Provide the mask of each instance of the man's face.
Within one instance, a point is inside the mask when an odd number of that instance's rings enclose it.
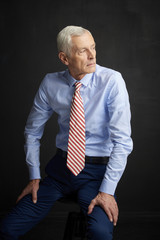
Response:
[[[96,57],[95,42],[91,34],[87,32],[86,31],[83,35],[79,36],[73,36],[72,39],[72,47],[71,52],[69,58],[67,55],[67,63],[70,73],[76,80],[80,80],[87,74],[94,72],[96,67]]]

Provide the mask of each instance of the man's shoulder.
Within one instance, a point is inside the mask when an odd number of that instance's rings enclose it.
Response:
[[[122,78],[122,77],[121,73],[116,70],[113,70],[113,69],[98,65],[96,65],[95,78],[95,84],[100,85],[108,85],[110,83],[116,83],[121,82]]]
[[[61,71],[57,72],[47,73],[44,78],[45,81],[58,81],[65,77],[65,75],[66,71]]]
[[[44,77],[41,83],[41,86],[45,87],[43,88],[53,87],[53,86],[55,87],[65,83],[66,81],[66,76],[65,78],[66,72],[67,71],[58,71],[60,72],[47,73]]]
[[[114,75],[120,75],[122,74],[118,71],[107,67],[101,66],[97,64],[96,67],[96,72],[94,72],[98,75],[97,76],[101,75],[100,76],[108,77]]]
[[[98,87],[96,88],[104,89],[110,91],[111,89],[115,89],[116,92],[120,91],[122,92],[125,86],[125,82],[120,72],[112,69],[110,68],[105,67],[98,65],[97,65],[95,73],[94,81],[94,85]]]

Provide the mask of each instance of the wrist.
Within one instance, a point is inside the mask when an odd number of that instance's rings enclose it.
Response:
[[[40,181],[40,179],[33,179],[29,181],[32,183],[39,183]]]

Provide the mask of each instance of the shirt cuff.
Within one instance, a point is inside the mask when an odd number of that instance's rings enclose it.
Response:
[[[40,168],[38,167],[29,167],[29,178],[30,180],[37,179],[41,179],[40,172]]]
[[[105,178],[104,178],[99,189],[100,192],[102,192],[112,195],[116,194],[115,193],[115,191],[117,186],[117,182],[113,182],[108,180]]]

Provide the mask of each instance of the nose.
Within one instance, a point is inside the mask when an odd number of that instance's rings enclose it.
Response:
[[[88,58],[90,59],[94,59],[96,54],[94,48],[93,50],[89,50],[88,53]]]

